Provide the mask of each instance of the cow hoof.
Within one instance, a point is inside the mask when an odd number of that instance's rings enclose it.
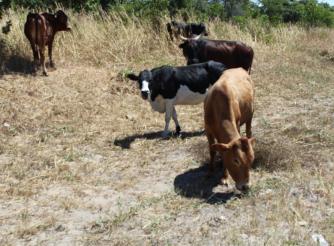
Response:
[[[180,126],[176,126],[175,136],[180,136],[181,134],[181,130]]]
[[[51,64],[50,62],[50,67],[53,71],[56,70],[56,65],[52,62]]]
[[[46,76],[48,76],[48,73],[44,71],[43,70],[43,75]]]

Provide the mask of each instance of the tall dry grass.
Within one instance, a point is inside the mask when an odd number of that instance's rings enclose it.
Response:
[[[170,20],[166,17],[161,19],[159,23],[152,24],[150,21],[128,16],[124,13],[117,13],[88,15],[84,13],[75,13],[70,10],[64,10],[69,15],[72,28],[72,33],[68,33],[60,32],[57,36],[55,42],[55,50],[54,54],[56,62],[62,62],[88,65],[97,66],[102,66],[109,65],[120,68],[135,67],[139,64],[156,65],[160,65],[168,63],[172,64],[176,64],[184,62],[179,55],[178,43],[172,43],[168,41],[168,34],[164,25]],[[284,26],[276,28],[269,28],[256,21],[252,21],[245,27],[241,29],[237,26],[221,21],[217,19],[209,23],[210,37],[214,39],[240,40],[255,48],[270,49],[277,47],[284,50],[292,43],[305,31],[301,28],[296,26]],[[26,16],[28,11],[24,9],[14,11],[9,9],[3,16],[0,25],[3,26],[7,20],[12,20],[13,25],[11,32],[7,35],[2,34],[1,38],[2,42],[2,55],[4,60],[12,55],[20,56],[26,58],[32,56],[30,48],[26,38],[24,37],[23,28]]]

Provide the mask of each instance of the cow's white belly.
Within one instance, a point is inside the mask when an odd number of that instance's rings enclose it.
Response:
[[[181,85],[178,91],[177,92],[175,99],[175,104],[184,105],[191,105],[198,104],[204,101],[205,98],[207,94],[208,88],[204,94],[203,94],[196,92],[191,91],[187,86]]]
[[[158,95],[155,99],[154,101],[150,101],[151,106],[153,110],[158,112],[162,113],[166,112],[166,103],[164,98],[160,95]]]

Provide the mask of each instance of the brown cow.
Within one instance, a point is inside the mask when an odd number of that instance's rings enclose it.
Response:
[[[200,63],[212,60],[223,63],[227,68],[236,68],[241,67],[250,73],[253,59],[254,55],[254,52],[252,48],[241,42],[237,41],[215,40],[200,39],[200,36],[193,38],[188,38],[180,37],[185,41],[178,47],[183,50],[183,54],[187,60],[188,65],[196,63]]]
[[[228,172],[235,182],[238,190],[247,190],[249,186],[249,170],[254,159],[253,143],[255,143],[255,139],[251,137],[251,125],[253,113],[253,106],[254,96],[253,83],[248,73],[243,68],[227,69],[220,78],[209,91],[204,103],[205,118],[205,127],[207,138],[209,143],[210,155],[209,174],[213,172],[214,168],[214,160],[216,151],[221,152],[223,163],[223,178],[222,183],[227,185]],[[247,137],[240,136],[240,126],[246,123],[246,131]]]
[[[58,31],[70,31],[71,29],[68,25],[68,17],[61,9],[54,14],[48,13],[37,14],[39,13],[29,13],[24,27],[24,32],[30,43],[33,52],[34,60],[34,70],[36,71],[38,66],[42,64],[43,70],[43,75],[47,76],[47,71],[45,65],[45,46],[48,45],[48,50],[50,66],[54,67],[55,65],[52,58],[52,48],[55,35]]]

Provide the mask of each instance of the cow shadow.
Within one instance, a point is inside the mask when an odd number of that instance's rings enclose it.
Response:
[[[25,57],[18,55],[11,55],[11,56],[4,60],[0,62],[0,75],[11,74],[15,73],[16,74],[21,74],[25,75],[29,74],[33,74],[33,63],[30,58]]]
[[[214,192],[213,190],[216,186],[220,185],[220,181],[223,175],[222,171],[216,171],[214,175],[207,176],[208,168],[207,164],[202,166],[194,169],[191,169],[177,176],[174,180],[174,189],[176,193],[182,196],[189,198],[196,198],[203,199],[206,203],[213,204],[218,204],[225,203],[231,199],[236,198],[240,198],[241,194],[229,191],[225,192]]]
[[[7,46],[6,45],[5,41],[0,39],[0,58],[1,56],[0,63],[0,75],[11,74],[15,73],[18,74],[32,74],[33,72],[33,62],[31,58],[32,57],[22,55],[22,54],[17,53],[14,51],[9,51]]]
[[[193,137],[200,136],[204,134],[204,130],[198,130],[200,131],[185,132],[181,132],[181,134],[179,135],[172,134],[169,138],[165,139],[161,138],[162,132],[163,131],[152,132],[141,134],[137,134],[114,140],[114,145],[117,146],[121,147],[123,149],[130,149],[132,142],[133,142],[137,139],[143,139],[152,140],[156,139],[167,140],[171,138],[178,138],[185,139]]]

